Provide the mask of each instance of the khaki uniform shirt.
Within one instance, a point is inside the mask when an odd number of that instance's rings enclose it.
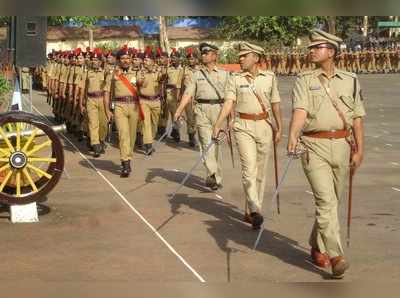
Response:
[[[194,99],[213,100],[220,99],[216,91],[210,84],[204,76],[200,70],[196,70],[193,74],[191,82],[188,85],[185,91],[185,95],[192,97]],[[211,81],[218,90],[221,97],[223,97],[226,84],[227,80],[229,76],[229,72],[223,70],[216,67],[210,72],[206,67],[202,66],[200,69],[202,69]]]
[[[280,98],[278,90],[276,75],[270,71],[262,71],[260,70],[255,78],[248,72],[243,72],[230,76],[225,89],[225,100],[232,100],[236,102],[236,111],[241,113],[256,114],[262,113],[263,110],[253,90],[256,91],[267,111],[271,110],[271,104],[280,102]],[[251,83],[247,81],[246,77],[250,77]]]
[[[66,84],[68,80],[69,68],[69,66],[64,64],[62,64],[60,70],[60,75],[59,79],[60,83],[62,83]]]
[[[86,72],[84,76],[84,80],[86,85],[86,89],[88,93],[94,92],[98,92],[103,91],[105,83],[104,69],[99,68],[98,70],[91,69]]]
[[[181,87],[182,82],[184,74],[184,69],[180,66],[176,68],[174,67],[169,67],[167,70],[167,75],[168,77],[167,84],[172,85],[173,85],[178,89],[182,88]]]
[[[331,94],[336,93],[336,100],[338,107],[344,114],[346,121],[350,127],[353,123],[353,119],[365,116],[365,111],[362,99],[360,86],[356,75],[352,73],[337,69],[335,69],[334,75],[328,80],[326,76],[320,68],[315,70],[304,72],[297,77],[293,91],[293,109],[304,109],[307,113],[307,117],[304,132],[310,132],[340,130],[344,128],[343,122],[318,78],[319,75],[324,76],[324,84],[330,88]],[[354,85],[356,89],[354,92]]]
[[[75,70],[74,77],[74,84],[79,88],[84,88],[85,84],[84,76],[86,72],[86,67],[82,65],[83,66],[77,66]]]
[[[123,75],[129,80],[132,85],[136,85],[136,84],[138,77],[138,71],[132,68],[128,68],[126,71],[122,71],[123,70],[118,67],[116,67],[114,72],[106,74],[106,76],[104,88],[105,91],[110,92],[112,97],[111,99],[112,101],[114,97],[121,97],[132,96],[132,94],[129,89],[125,86],[125,84],[116,77],[116,72],[121,71]]]
[[[143,80],[143,83],[140,87],[140,94],[144,95],[145,96],[156,96],[160,95],[161,91],[161,84],[160,80],[162,75],[157,68],[155,68],[151,71],[147,70],[144,69],[138,73],[139,77],[139,79]]]

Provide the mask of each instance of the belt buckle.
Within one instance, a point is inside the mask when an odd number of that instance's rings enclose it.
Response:
[[[332,133],[332,137],[331,135],[330,140],[331,140],[335,139],[333,138],[333,134],[334,134],[336,130],[331,130],[330,132]]]

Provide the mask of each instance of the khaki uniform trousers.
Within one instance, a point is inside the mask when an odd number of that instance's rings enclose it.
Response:
[[[212,139],[213,127],[217,120],[221,109],[221,106],[218,104],[196,104],[194,111],[195,115],[195,120],[198,133],[199,140],[200,146],[200,151],[203,152]],[[211,148],[205,158],[204,163],[207,172],[207,176],[215,175],[216,181],[218,184],[222,184],[222,155],[221,150],[219,145],[215,145],[211,147]]]
[[[29,72],[27,72],[21,71],[21,82],[22,84],[21,89],[24,90],[30,90],[30,76]]]
[[[273,143],[272,136],[273,134],[271,126],[264,120],[247,120],[236,117],[233,130],[241,162],[241,171],[243,187],[250,212],[261,212],[264,195],[265,186],[267,174],[267,168],[273,147]]]
[[[187,105],[186,104],[185,111],[186,117],[187,133],[190,134],[195,134],[196,132],[196,127],[195,116],[193,107],[193,103],[192,102]]]
[[[133,151],[136,139],[137,128],[139,117],[138,108],[137,104],[133,103],[123,103],[115,102],[114,109],[114,117],[116,125],[118,131],[119,141],[120,157],[121,161],[127,161],[133,159]]]
[[[143,144],[149,144],[153,143],[153,141],[156,135],[161,111],[161,104],[159,100],[148,100],[140,99],[140,100],[144,115],[144,118],[142,126],[143,136]]]
[[[331,258],[344,255],[340,237],[340,229],[338,215],[338,203],[343,194],[349,171],[349,163],[350,149],[349,145],[345,139],[319,139],[303,137],[305,145],[309,150],[309,162],[307,162],[307,157],[303,155],[302,162],[304,171],[313,191],[316,208],[316,217],[309,241],[310,246],[316,248],[322,253],[327,253]]]
[[[104,107],[103,97],[92,98],[88,97],[86,104],[87,115],[88,121],[88,129],[90,140],[92,146],[98,144],[106,139],[108,127],[107,123],[107,119]]]
[[[159,122],[159,126],[162,127],[167,127],[169,118],[173,119],[174,116],[177,108],[178,102],[177,98],[178,94],[177,95],[178,90],[168,88],[166,91],[166,101],[163,108]]]

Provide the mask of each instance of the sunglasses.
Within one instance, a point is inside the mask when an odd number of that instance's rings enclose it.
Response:
[[[335,49],[331,46],[329,45],[325,45],[321,44],[323,45],[316,45],[309,48],[310,49],[321,49],[325,48],[330,49]]]

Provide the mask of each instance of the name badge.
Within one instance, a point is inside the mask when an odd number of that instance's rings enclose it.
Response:
[[[249,85],[240,85],[239,88],[249,88]]]
[[[313,91],[314,90],[320,90],[321,88],[322,87],[317,85],[315,86],[311,86],[310,85],[309,90]]]

